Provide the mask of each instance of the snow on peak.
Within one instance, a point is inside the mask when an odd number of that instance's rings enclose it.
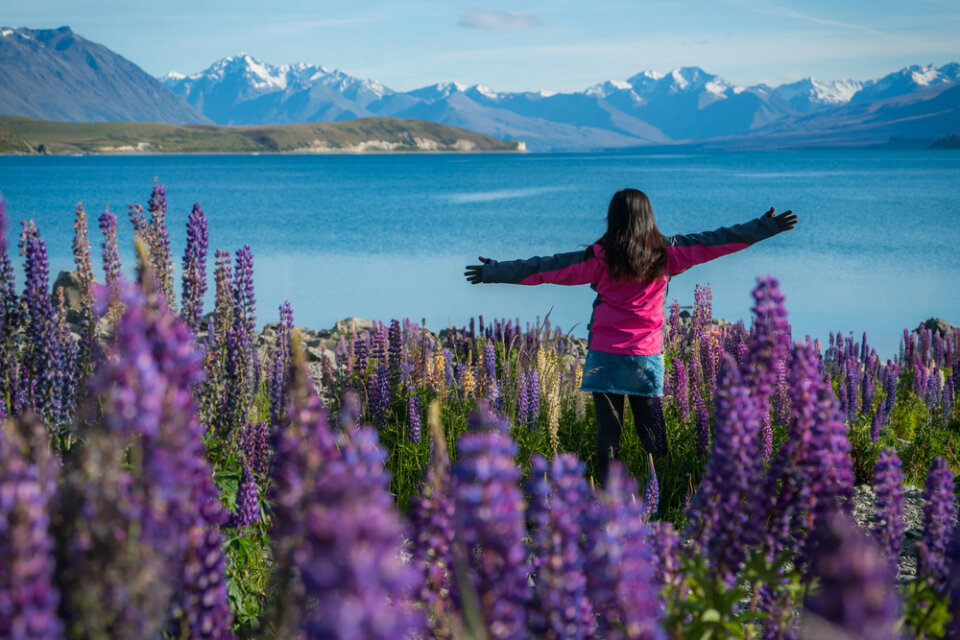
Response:
[[[161,81],[178,81],[187,78],[187,75],[175,71],[171,71],[161,77]]]
[[[15,30],[8,28],[2,28],[4,29],[0,29],[0,37],[6,37],[10,35],[14,34]]]
[[[498,94],[491,89],[485,85],[481,84],[477,84],[474,88],[476,92],[488,98],[495,99],[499,98],[499,94]]]
[[[920,86],[927,86],[940,80],[940,73],[938,68],[931,64],[929,65],[917,68],[911,69],[910,76],[913,82]]]
[[[605,98],[609,95],[618,91],[631,90],[633,87],[629,82],[623,81],[608,80],[588,88],[584,92],[585,95],[601,98]]]

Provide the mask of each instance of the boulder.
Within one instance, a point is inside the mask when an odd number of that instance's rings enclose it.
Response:
[[[79,323],[82,319],[82,285],[80,280],[76,271],[72,270],[61,270],[53,286],[52,299],[55,306],[58,304],[58,291],[63,290],[65,306],[67,311],[66,318],[68,322],[74,324]]]
[[[957,328],[942,318],[932,317],[922,322],[915,331],[919,332],[920,328],[924,328],[944,336],[954,331]]]

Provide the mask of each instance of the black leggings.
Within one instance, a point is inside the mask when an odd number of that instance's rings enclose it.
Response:
[[[612,450],[612,457],[619,460],[619,446],[624,410],[624,395],[594,392],[593,396],[596,416],[597,434],[597,460],[598,478],[601,484],[605,484]],[[634,424],[642,445],[646,451],[655,455],[661,455],[666,453],[665,441],[658,443],[660,439],[665,440],[665,434],[657,434],[657,419],[662,420],[662,416],[656,416],[658,408],[652,397],[628,395],[634,418]]]

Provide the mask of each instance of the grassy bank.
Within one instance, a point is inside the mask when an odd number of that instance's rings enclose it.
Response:
[[[522,143],[500,140],[463,129],[426,121],[389,118],[369,118],[340,122],[329,122],[286,125],[238,127],[128,122],[84,123],[62,123],[18,116],[0,116],[0,153],[40,153],[61,154],[86,153],[301,153],[454,151],[492,151],[503,152],[523,150]]]

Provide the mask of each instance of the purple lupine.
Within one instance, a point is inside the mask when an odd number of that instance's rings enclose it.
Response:
[[[860,379],[861,373],[858,361],[851,355],[847,360],[846,373],[847,395],[847,418],[851,425],[855,423],[861,407],[859,395],[860,387]]]
[[[148,204],[148,210],[151,215],[148,223],[149,227],[145,238],[150,251],[150,262],[158,287],[168,301],[168,306],[171,310],[175,310],[174,278],[173,259],[171,253],[169,236],[165,219],[167,208],[165,185],[155,183]]]
[[[399,320],[393,319],[390,324],[387,335],[388,345],[388,371],[391,390],[398,392],[401,380],[403,353],[403,336]]]
[[[36,385],[32,399],[33,408],[39,413],[45,423],[52,427],[67,420],[62,392],[62,380],[67,371],[61,370],[61,339],[56,313],[49,295],[49,270],[46,245],[33,222],[24,221],[19,245],[25,264],[25,282],[22,300],[27,309],[28,322],[26,332],[28,346],[23,360],[27,375]]]
[[[695,285],[694,300],[694,310],[692,323],[693,339],[699,343],[700,339],[712,321],[712,291],[709,285],[701,287],[698,283]]]
[[[695,409],[696,417],[697,440],[696,441],[698,455],[705,456],[709,452],[710,440],[710,417],[705,403],[702,398],[698,395],[696,399]]]
[[[272,354],[269,391],[271,403],[270,408],[271,418],[273,425],[284,425],[285,409],[287,402],[286,391],[289,380],[289,366],[291,359],[291,335],[294,327],[293,312],[289,300],[279,306],[279,322],[277,330],[277,337]]]
[[[499,407],[501,399],[497,381],[496,364],[496,353],[493,343],[488,341],[484,347],[483,363],[485,376],[484,376],[488,400]]]
[[[661,523],[646,523],[642,516],[643,505],[636,499],[637,483],[619,461],[612,461],[605,489],[586,510],[584,527],[586,535],[584,552],[588,589],[598,616],[598,633],[609,640],[662,640],[665,636],[660,623],[665,609],[659,591],[663,583],[657,575],[658,569],[664,571],[664,576],[676,567],[672,557],[658,563],[656,546],[659,541],[671,546],[676,536],[662,536],[652,530],[659,527]]]
[[[884,424],[884,415],[881,405],[877,409],[874,413],[871,423],[870,436],[871,442],[875,443],[880,439]]]
[[[525,611],[530,592],[524,537],[525,533],[522,493],[517,485],[521,473],[515,462],[517,447],[507,432],[507,425],[484,405],[470,417],[471,429],[457,442],[458,460],[453,472],[453,494],[455,499],[456,529],[460,532],[464,548],[459,549],[458,556],[469,568],[468,578],[478,599],[479,611],[486,622],[490,638],[499,639],[526,638]],[[456,590],[457,601],[461,601],[465,595]],[[473,553],[474,547],[481,547],[482,554]]]
[[[190,529],[188,540],[188,550],[184,573],[184,589],[186,593],[184,604],[186,622],[191,638],[217,640],[226,640],[234,638],[226,621],[233,619],[227,595],[226,566],[226,557],[222,551],[223,536],[217,529],[195,526]]]
[[[921,542],[917,544],[918,556],[917,575],[931,584],[938,593],[945,593],[949,576],[945,553],[947,543],[951,539],[954,527],[952,521],[955,509],[954,500],[954,478],[952,472],[943,458],[939,456],[934,459],[928,472],[924,495],[923,535]]]
[[[757,531],[761,527],[764,514],[759,488],[763,480],[763,463],[758,456],[760,423],[754,399],[732,356],[726,355],[721,370],[722,384],[717,388],[715,424],[716,435],[700,488],[690,508],[690,533],[700,548],[707,552],[712,566],[716,566],[727,580],[731,579],[746,555],[745,548],[758,541]]]
[[[257,381],[257,365],[254,342],[255,326],[255,302],[253,284],[253,256],[247,244],[236,252],[232,285],[232,306],[230,314],[230,323],[225,336],[225,381],[226,395],[220,427],[221,433],[230,433],[246,424]]]
[[[32,442],[34,453],[30,456],[14,429],[0,434],[0,638],[58,640],[65,637],[64,626],[57,613],[60,597],[54,582],[55,567],[54,542],[50,534],[48,507],[54,488],[54,479],[46,450],[46,442]]]
[[[688,397],[687,380],[686,368],[682,359],[678,358],[674,359],[673,380],[673,395],[679,411],[683,420],[688,420],[690,415],[690,405]]]
[[[904,514],[903,475],[900,461],[893,448],[887,448],[881,451],[875,466],[876,511],[877,523],[874,529],[874,535],[880,542],[882,549],[891,563],[896,567],[903,544],[905,524],[903,518]]]
[[[366,375],[367,363],[367,345],[366,341],[355,336],[353,350],[354,364],[353,371],[362,375]]]
[[[779,282],[773,277],[759,277],[752,293],[755,303],[752,309],[755,319],[752,338],[748,352],[741,367],[743,375],[753,382],[751,391],[755,397],[755,403],[759,411],[768,410],[770,398],[776,390],[779,363],[787,357],[790,347],[790,327],[787,321],[787,312],[783,304],[784,298],[779,289]]]
[[[421,490],[411,498],[410,513],[414,541],[411,564],[421,572],[423,585],[419,593],[419,600],[431,614],[428,618],[428,631],[435,633],[445,624],[450,605],[449,598],[452,577],[451,550],[455,533],[453,528],[454,504],[450,489],[451,485],[450,464],[445,442],[442,437],[431,438],[431,460]]]
[[[0,196],[0,362],[13,363],[17,360],[14,334],[20,325],[19,314],[20,305],[16,292],[15,278],[12,262],[8,253],[6,241],[7,227],[6,206],[4,200]],[[17,393],[19,386],[16,379],[15,366],[0,367],[0,403],[5,414],[8,413],[7,398],[12,398]]]
[[[421,410],[421,402],[419,397],[411,394],[408,398],[407,407],[409,424],[409,428],[408,432],[410,440],[415,444],[420,442],[422,425]]]
[[[82,204],[78,204],[75,214],[74,229],[74,236],[72,247],[78,278],[80,282],[80,331],[81,335],[78,347],[77,367],[81,384],[86,380],[92,370],[92,354],[95,348],[95,319],[93,311],[93,289],[95,280],[91,259],[90,243],[88,237],[88,223],[86,214]]]
[[[648,454],[649,462],[647,479],[645,484],[643,500],[643,516],[646,521],[652,520],[656,514],[659,506],[660,490],[657,476],[653,461],[652,455]]]
[[[786,364],[787,358],[785,357],[776,362],[777,376],[777,384],[772,398],[773,420],[777,425],[784,426],[788,425],[790,419],[789,390],[787,382]]]
[[[573,454],[561,454],[548,464],[540,455],[531,459],[531,514],[535,561],[533,606],[528,610],[530,631],[539,637],[556,638],[579,638],[592,637],[594,629],[593,611],[587,596],[587,580],[579,543],[581,536],[583,512],[587,505],[588,488],[583,477],[583,466]]]
[[[221,348],[231,323],[231,317],[233,305],[233,288],[231,267],[232,263],[231,252],[218,249],[215,253],[215,306],[212,327],[207,327],[213,333]]]
[[[253,278],[253,255],[249,245],[245,245],[235,253],[233,288],[233,294],[234,304],[233,308],[234,324],[238,332],[242,332],[244,344],[246,350],[244,366],[248,368],[244,371],[247,384],[251,386],[250,393],[252,394],[257,374],[254,368],[254,357],[255,351],[254,338],[256,331],[255,306],[255,298]]]
[[[199,204],[195,203],[187,222],[187,243],[182,262],[182,291],[181,314],[187,324],[195,333],[199,330],[201,320],[203,316],[203,299],[207,288],[206,275],[206,265],[209,242],[207,220]]]
[[[259,491],[257,483],[248,463],[244,461],[242,469],[239,487],[236,498],[236,507],[233,516],[226,526],[234,528],[246,528],[259,521],[260,517],[259,496]]]
[[[239,433],[240,449],[243,453],[244,460],[249,464],[249,469],[256,477],[265,478],[270,455],[268,444],[269,436],[269,423],[263,421],[247,423]]]
[[[773,437],[770,413],[769,411],[762,411],[759,416],[760,420],[759,452],[764,464],[769,463],[773,450]]]
[[[540,381],[538,372],[535,367],[531,367],[529,371],[529,375],[527,379],[527,421],[526,423],[529,427],[536,428],[538,424],[540,411]]]
[[[900,603],[895,590],[895,574],[883,554],[858,528],[847,513],[832,511],[825,518],[817,533],[819,552],[814,562],[814,573],[820,577],[820,592],[804,601],[804,637],[837,637],[879,640],[893,640],[902,638],[897,628],[900,611]]]
[[[386,422],[391,406],[391,394],[389,384],[388,373],[386,365],[382,363],[377,366],[377,372],[371,376],[375,381],[377,388],[375,398],[375,405],[372,407],[376,425],[383,426]]]
[[[518,426],[528,426],[529,402],[526,373],[521,370],[516,380],[517,398],[515,416]]]
[[[669,317],[668,321],[669,331],[669,341],[671,345],[679,345],[682,335],[682,328],[680,316],[680,306],[676,299],[674,299],[669,306]]]

